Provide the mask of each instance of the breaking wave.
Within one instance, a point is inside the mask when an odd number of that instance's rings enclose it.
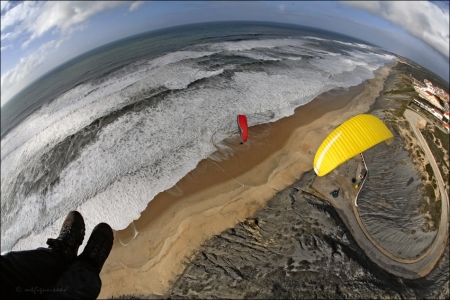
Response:
[[[109,73],[82,83],[41,107],[15,128],[1,142],[1,183],[2,251],[26,249],[41,246],[46,238],[56,236],[68,210],[78,210],[85,216],[87,237],[97,222],[107,222],[116,230],[122,229],[138,218],[149,202],[159,193],[171,188],[200,162],[220,148],[224,139],[238,134],[235,122],[236,114],[247,114],[249,126],[271,122],[293,114],[296,107],[306,104],[322,93],[335,88],[348,88],[374,77],[373,72],[380,67],[393,61],[395,57],[378,52],[368,46],[307,37],[294,39],[268,39],[198,44],[151,59],[141,59]]]

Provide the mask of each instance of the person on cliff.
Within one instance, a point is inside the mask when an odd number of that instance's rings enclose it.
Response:
[[[105,223],[98,224],[94,229],[83,252],[77,257],[78,250],[83,241],[85,233],[85,224],[82,215],[76,211],[71,211],[63,223],[59,236],[55,239],[48,238],[47,242],[48,248],[39,248],[31,250],[9,252],[1,256],[0,262],[1,270],[1,299],[96,299],[100,292],[102,283],[99,274],[112,248],[114,237],[111,227]]]

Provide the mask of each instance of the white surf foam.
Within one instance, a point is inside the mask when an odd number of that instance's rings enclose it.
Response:
[[[69,135],[76,132],[98,118],[135,101],[135,96],[162,85],[170,89],[184,89],[182,92],[171,94],[155,106],[125,114],[101,130],[95,143],[85,147],[79,158],[69,164],[60,174],[60,180],[45,196],[32,194],[19,200],[26,205],[16,205],[14,209],[2,213],[2,251],[11,249],[13,244],[16,250],[42,246],[46,238],[56,236],[67,212],[76,208],[83,214],[87,228],[87,236],[98,222],[108,222],[116,230],[125,228],[132,221],[138,218],[145,207],[157,194],[170,188],[197,165],[200,160],[212,154],[223,139],[237,133],[235,116],[240,113],[248,114],[250,126],[274,121],[292,114],[295,108],[308,102],[321,93],[336,87],[350,87],[374,76],[372,71],[390,61],[393,57],[357,52],[349,52],[349,56],[304,48],[302,40],[274,40],[231,42],[209,45],[211,51],[178,51],[150,61],[142,61],[110,74],[96,86],[82,85],[70,91],[36,112],[16,128],[13,134],[2,140],[2,192],[11,193],[11,186],[19,172],[28,166],[39,163],[40,156]],[[227,51],[237,51],[264,60],[273,60],[273,50],[268,56],[260,52],[265,48],[270,49],[277,47],[285,54],[296,49],[300,52],[319,53],[321,58],[303,60],[279,61],[279,67],[265,71],[237,71],[231,79],[217,78],[199,88],[185,89],[193,81],[221,74],[222,70],[206,71],[194,67],[192,59],[207,56],[214,52]],[[8,152],[3,154],[4,146]],[[250,52],[257,48],[258,52]]]

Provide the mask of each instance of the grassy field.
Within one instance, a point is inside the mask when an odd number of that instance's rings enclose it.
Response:
[[[404,117],[403,116],[403,114],[404,112],[411,102],[411,100],[407,100],[405,101],[401,101],[401,105],[393,112],[393,116],[394,115],[398,118]]]
[[[415,92],[415,90],[413,86],[412,85],[408,85],[408,86],[402,89],[396,90],[391,90],[384,93],[386,94],[403,94],[411,92]]]

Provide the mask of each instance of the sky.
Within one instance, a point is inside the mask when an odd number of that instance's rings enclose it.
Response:
[[[1,106],[26,86],[57,66],[85,52],[116,40],[137,34],[162,28],[186,24],[217,21],[268,21],[304,25],[337,32],[363,40],[410,59],[436,73],[449,82],[449,1],[47,1],[1,1]]]

